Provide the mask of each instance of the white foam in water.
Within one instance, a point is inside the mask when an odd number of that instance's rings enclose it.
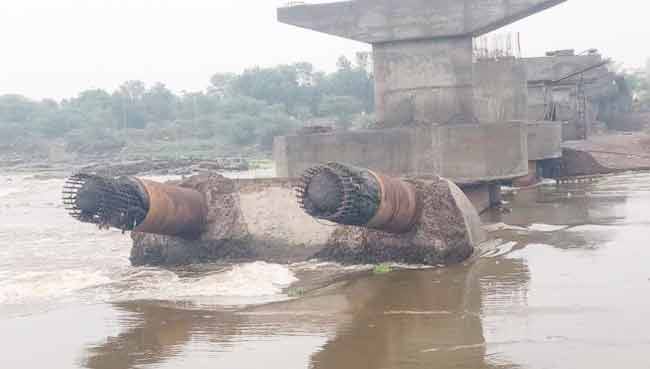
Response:
[[[527,228],[511,225],[504,223],[494,223],[492,224],[484,225],[483,228],[488,233],[492,232],[508,230],[515,231],[528,231],[528,229]]]
[[[246,297],[258,297],[277,295],[281,293],[283,289],[288,287],[292,283],[297,281],[297,279],[287,266],[275,264],[270,264],[263,262],[236,265],[229,271],[211,275],[193,280],[181,280],[180,283],[183,287],[180,291],[182,296],[192,297],[193,296],[223,296]]]
[[[12,194],[20,192],[20,190],[19,188],[11,187],[2,187],[4,188],[0,188],[0,198],[8,196]]]
[[[584,225],[572,227],[567,229],[568,232],[577,232],[581,233],[598,232],[609,232],[613,230],[612,226],[602,225],[597,225],[593,224],[595,225]]]
[[[299,262],[295,263],[291,265],[291,269],[298,271],[315,271],[317,270],[321,272],[331,270],[351,272],[360,271],[372,270],[374,267],[374,265],[345,265],[338,263],[329,261],[325,262],[317,260],[309,260],[311,261]]]
[[[526,228],[525,227],[515,226],[503,223],[493,223],[495,224],[484,225],[483,228],[486,232],[492,232],[508,230],[513,231],[526,231],[545,232],[554,232],[567,229],[569,227],[565,225],[534,224],[533,224]]]
[[[559,225],[537,224],[532,224],[529,228],[530,230],[540,232],[554,232],[567,229],[569,227],[565,225]]]
[[[4,277],[0,282],[0,304],[17,304],[37,300],[45,300],[59,298],[87,288],[93,287],[108,283],[112,280],[98,271],[91,272],[79,270],[64,270],[53,272],[26,272],[16,276],[10,277]]]
[[[539,185],[544,186],[553,186],[557,185],[557,181],[554,179],[547,178],[543,178],[539,183]]]
[[[129,276],[125,283],[125,288],[121,288],[113,294],[113,300],[127,300],[150,299],[173,301],[171,300],[187,300],[196,302],[205,298],[228,298],[223,300],[228,303],[259,303],[268,302],[270,297],[283,298],[282,291],[298,280],[293,273],[287,266],[262,262],[234,265],[232,269],[195,278],[182,278],[172,271],[153,269],[143,270]]]
[[[512,252],[517,245],[517,242],[509,241],[511,242],[505,242],[500,239],[491,239],[479,245],[479,251],[478,255],[483,258],[494,258],[501,257],[508,254]]]

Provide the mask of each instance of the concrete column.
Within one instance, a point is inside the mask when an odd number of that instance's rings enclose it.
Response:
[[[445,125],[478,123],[474,107],[472,48],[472,38],[489,32],[559,4],[567,0],[351,0],[309,5],[305,4],[278,8],[278,19],[284,23],[325,33],[372,44],[374,49],[377,112],[379,123],[389,127],[419,123]]]
[[[481,123],[488,123],[515,121],[526,121],[528,117],[528,89],[525,65],[517,58],[502,58],[496,60],[490,59],[480,60],[474,64],[474,90],[475,114]]]
[[[472,37],[454,37],[448,38],[381,43],[373,45],[376,91],[376,104],[379,123],[386,127],[396,127],[415,123],[438,124],[477,123],[473,106],[473,88]]]

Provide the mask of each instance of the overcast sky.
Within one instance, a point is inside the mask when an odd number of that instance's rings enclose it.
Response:
[[[311,61],[320,69],[333,70],[338,55],[345,54],[353,56],[356,51],[370,49],[366,45],[280,24],[275,20],[275,8],[287,0],[0,0],[0,93],[18,93],[34,98],[52,97],[57,99],[75,95],[83,89],[100,88],[112,90],[125,80],[138,79],[150,84],[159,80],[175,91],[204,89],[212,73],[229,71],[238,72],[252,65],[267,66],[298,61]],[[520,32],[524,56],[541,55],[549,49],[573,48],[579,51],[598,47],[604,54],[633,67],[643,65],[650,52],[650,2],[646,0],[570,0],[563,4],[510,26],[505,30]]]

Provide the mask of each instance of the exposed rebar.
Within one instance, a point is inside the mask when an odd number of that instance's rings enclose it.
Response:
[[[409,183],[375,173],[369,170],[337,163],[329,163],[306,170],[296,190],[299,203],[306,213],[316,218],[326,220],[343,225],[360,226],[382,230],[393,233],[402,233],[407,232],[414,226],[418,213],[415,191],[414,187]]]
[[[65,184],[63,192],[63,202],[70,215],[82,222],[95,224],[102,228],[115,228],[125,231],[131,231],[144,221],[149,210],[148,198],[137,181],[127,177],[115,178],[108,178],[86,174],[76,174],[69,178]]]
[[[68,179],[64,187],[63,196],[64,203],[71,216],[82,222],[95,224],[102,228],[115,228],[125,231],[131,231],[188,238],[198,238],[204,230],[208,211],[205,198],[202,193],[193,189],[159,183],[131,177],[109,178],[86,174],[77,174]]]

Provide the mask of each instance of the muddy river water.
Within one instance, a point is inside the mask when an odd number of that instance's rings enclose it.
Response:
[[[609,176],[589,183],[551,184],[505,196],[512,211],[496,211],[483,215],[493,240],[482,246],[477,258],[452,268],[401,267],[388,274],[373,274],[370,266],[348,267],[315,262],[290,265],[260,263],[198,266],[176,270],[130,267],[128,259],[131,238],[118,232],[99,232],[92,226],[77,223],[67,216],[59,201],[63,179],[39,180],[28,174],[0,175],[0,368],[236,368],[336,368],[340,369],[455,368],[650,368],[650,173]]]

